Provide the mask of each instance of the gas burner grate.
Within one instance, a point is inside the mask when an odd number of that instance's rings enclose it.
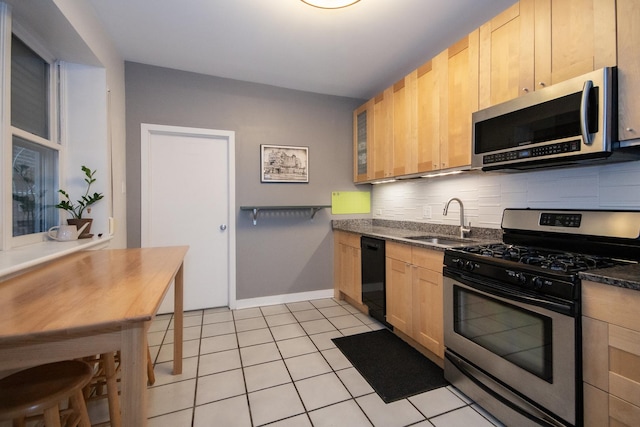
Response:
[[[462,251],[484,257],[499,258],[507,261],[534,266],[556,272],[573,273],[581,271],[611,267],[620,263],[610,258],[605,257],[565,252],[560,252],[530,247],[505,244],[500,243],[496,244],[479,245],[462,248]]]

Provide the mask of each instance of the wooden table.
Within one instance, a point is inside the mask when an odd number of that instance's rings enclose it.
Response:
[[[147,350],[147,331],[173,279],[175,284],[174,345],[174,375],[182,372],[183,295],[183,262],[188,246],[173,247],[85,251],[72,254],[0,283],[0,377],[16,370],[49,362],[121,350],[121,406],[123,426],[145,426],[147,422],[146,362]]]

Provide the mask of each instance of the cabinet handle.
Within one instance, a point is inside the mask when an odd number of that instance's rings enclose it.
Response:
[[[624,129],[626,130],[624,131],[630,132],[634,132],[634,129],[629,127],[628,127]]]
[[[522,91],[526,93],[530,92],[528,91],[530,90],[526,87],[525,87],[521,89],[523,90]]]
[[[539,84],[541,87],[545,87],[547,85],[543,82],[539,82]]]

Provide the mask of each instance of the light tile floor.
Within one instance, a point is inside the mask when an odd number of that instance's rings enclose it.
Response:
[[[279,427],[369,426],[386,427],[402,426],[471,427],[491,427],[502,425],[452,386],[444,387],[386,405],[330,340],[335,337],[380,329],[381,325],[345,302],[331,299],[309,301],[239,310],[218,309],[202,310],[185,313],[183,375],[171,376],[172,358],[173,324],[171,315],[160,315],[154,321],[149,332],[149,342],[155,366],[156,382],[149,390],[149,427],[268,426]],[[92,419],[106,416],[105,407],[91,407]]]

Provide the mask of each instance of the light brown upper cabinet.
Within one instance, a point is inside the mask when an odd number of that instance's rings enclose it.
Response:
[[[418,172],[427,172],[439,169],[440,165],[440,109],[441,99],[439,69],[433,67],[435,60],[430,60],[421,66],[416,70],[417,90],[417,138],[416,151]]]
[[[417,161],[416,157],[417,137],[417,73],[415,71],[393,85],[393,176],[401,176],[417,172]]]
[[[373,114],[374,118],[373,141],[373,156],[374,178],[377,179],[393,176],[393,88],[388,88],[374,98]]]
[[[640,27],[638,20],[640,16],[640,2],[636,0],[617,0],[618,73],[619,115],[619,137],[621,141],[640,138],[640,56],[639,52],[640,40]]]
[[[441,129],[440,169],[450,168],[470,165],[471,161],[472,129],[472,113],[478,109],[478,92],[479,30],[475,30],[435,58],[443,66],[442,75],[446,77],[445,93],[442,97],[440,106],[441,110],[440,131]],[[443,59],[440,55],[445,55]]]
[[[394,176],[399,176],[469,165],[471,160],[471,113],[478,109],[478,62],[479,32],[476,30],[426,63],[394,85]]]
[[[472,128],[471,121],[473,112],[603,67],[619,65],[620,121],[620,136],[622,140],[640,138],[640,102],[635,94],[640,93],[640,57],[637,53],[640,37],[637,20],[639,4],[636,0],[582,0],[521,0],[378,95],[373,100],[373,143],[368,152],[368,170],[373,165],[372,173],[363,174],[363,164],[354,173],[356,183],[471,165]],[[359,145],[354,136],[354,145]]]
[[[438,61],[429,61],[393,85],[393,176],[400,176],[432,171],[441,168],[440,159],[440,148],[442,141],[440,135],[440,128],[441,114],[440,105],[443,95],[440,82],[442,78],[432,64]]]
[[[534,74],[534,20],[535,0],[522,0],[480,27],[479,32],[480,41],[479,90],[479,110],[514,98],[533,90]]]
[[[480,92],[479,109],[485,108],[603,67],[616,65],[616,0],[522,0],[480,27]]]
[[[478,82],[479,30],[475,31],[388,88],[354,111],[354,182],[360,182],[409,175],[443,169],[469,165],[471,160],[471,113],[478,109]],[[366,111],[367,152],[365,168],[362,152],[365,146],[361,134],[365,128],[362,113]],[[372,115],[374,124],[368,123]]]
[[[551,85],[603,67],[616,65],[616,0],[535,0],[535,83],[538,87]]]
[[[374,124],[373,110],[374,100],[372,99],[355,110],[353,114],[354,148],[354,182],[363,182],[374,179],[373,144],[373,136]]]

